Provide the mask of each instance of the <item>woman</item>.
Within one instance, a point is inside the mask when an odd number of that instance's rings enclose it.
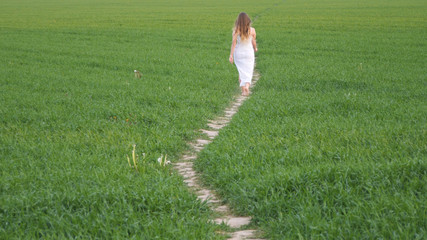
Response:
[[[251,82],[253,74],[255,58],[255,52],[257,52],[256,41],[256,34],[255,29],[251,27],[251,21],[249,17],[245,12],[241,12],[235,22],[235,25],[233,30],[233,34],[231,50],[229,60],[231,64],[235,63],[239,73],[239,81],[243,96],[249,96],[249,89]]]

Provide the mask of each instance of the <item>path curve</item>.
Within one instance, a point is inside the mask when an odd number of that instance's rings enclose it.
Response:
[[[192,142],[188,143],[193,149],[195,151],[188,152],[183,155],[174,166],[178,173],[183,176],[184,181],[191,190],[195,192],[198,198],[202,201],[207,201],[212,210],[222,216],[213,220],[215,223],[220,224],[224,223],[236,231],[229,233],[223,233],[232,236],[228,239],[234,240],[247,239],[256,239],[256,229],[237,230],[249,224],[251,220],[251,216],[236,216],[231,213],[230,208],[226,205],[221,205],[221,202],[213,190],[207,188],[202,186],[200,177],[193,167],[193,162],[197,157],[198,153],[205,148],[205,146],[212,142],[219,133],[219,130],[228,125],[234,114],[236,114],[239,108],[250,96],[242,96],[240,95],[235,97],[235,99],[227,109],[225,109],[224,114],[213,120],[209,120],[208,124],[209,129],[200,129],[200,132],[204,133],[205,138],[200,138]],[[254,73],[251,86],[253,88],[260,76],[256,69]]]
[[[249,224],[251,221],[251,216],[234,216],[227,205],[221,205],[221,202],[213,190],[204,187],[200,184],[201,180],[199,176],[193,168],[193,162],[197,157],[198,153],[205,148],[205,146],[214,140],[219,133],[219,130],[228,125],[234,114],[236,114],[239,108],[250,96],[243,96],[239,95],[234,98],[229,108],[225,109],[223,116],[220,116],[213,120],[210,120],[208,125],[210,129],[200,129],[201,132],[205,134],[206,138],[200,138],[193,142],[188,143],[194,150],[183,155],[174,167],[183,177],[185,182],[191,190],[193,190],[201,201],[207,201],[207,202],[214,212],[218,213],[221,217],[214,219],[213,221],[218,224],[226,223],[231,229],[236,230],[230,233],[222,233],[232,237],[228,238],[232,240],[251,239],[257,239],[256,236],[260,234],[259,230],[249,229],[241,230],[244,226]],[[254,22],[272,9],[285,2],[285,0],[276,3],[271,7],[266,8],[255,16],[252,22]],[[252,89],[261,76],[255,67],[251,86],[249,87]]]

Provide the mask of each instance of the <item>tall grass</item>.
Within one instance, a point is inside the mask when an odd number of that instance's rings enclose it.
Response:
[[[257,67],[262,75],[252,96],[240,109],[231,123],[203,153],[197,165],[207,181],[214,186],[238,213],[253,215],[256,223],[273,239],[422,239],[426,237],[427,131],[426,45],[425,41],[427,4],[422,1],[341,1],[324,0],[320,1],[286,1],[264,13],[256,20],[259,48]]]

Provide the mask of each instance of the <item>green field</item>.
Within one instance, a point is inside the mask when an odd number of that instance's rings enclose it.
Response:
[[[205,203],[200,203],[171,168],[158,166],[157,157],[166,153],[173,162],[188,148],[185,143],[199,136],[198,129],[206,127],[207,120],[219,115],[239,91],[236,68],[228,63],[232,26],[238,13],[244,10],[253,18],[258,40],[257,67],[261,77],[250,98],[240,109],[231,122],[201,154],[196,164],[207,184],[214,188],[236,213],[253,216],[255,225],[270,239],[425,239],[427,235],[427,52],[427,2],[420,0],[375,0],[371,1],[325,0],[245,1],[147,0],[34,0],[3,0],[0,6],[0,239],[44,238],[155,239],[223,239],[217,232],[222,227],[209,223],[213,214]],[[128,166],[126,155],[131,155],[133,143],[139,156],[140,171],[136,172]],[[142,71],[142,79],[133,78],[133,69]]]
[[[240,110],[231,123],[203,153],[198,165],[205,177],[238,212],[254,216],[257,224],[273,239],[426,239],[427,221],[427,63],[427,2],[421,1],[326,1],[286,1],[262,15],[255,24],[259,38],[258,68],[262,75],[251,98]]]

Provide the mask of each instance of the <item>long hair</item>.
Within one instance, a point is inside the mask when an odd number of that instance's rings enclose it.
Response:
[[[251,21],[249,17],[245,12],[241,12],[235,22],[234,30],[233,32],[239,34],[242,40],[243,41],[249,38],[249,32],[251,24]]]

